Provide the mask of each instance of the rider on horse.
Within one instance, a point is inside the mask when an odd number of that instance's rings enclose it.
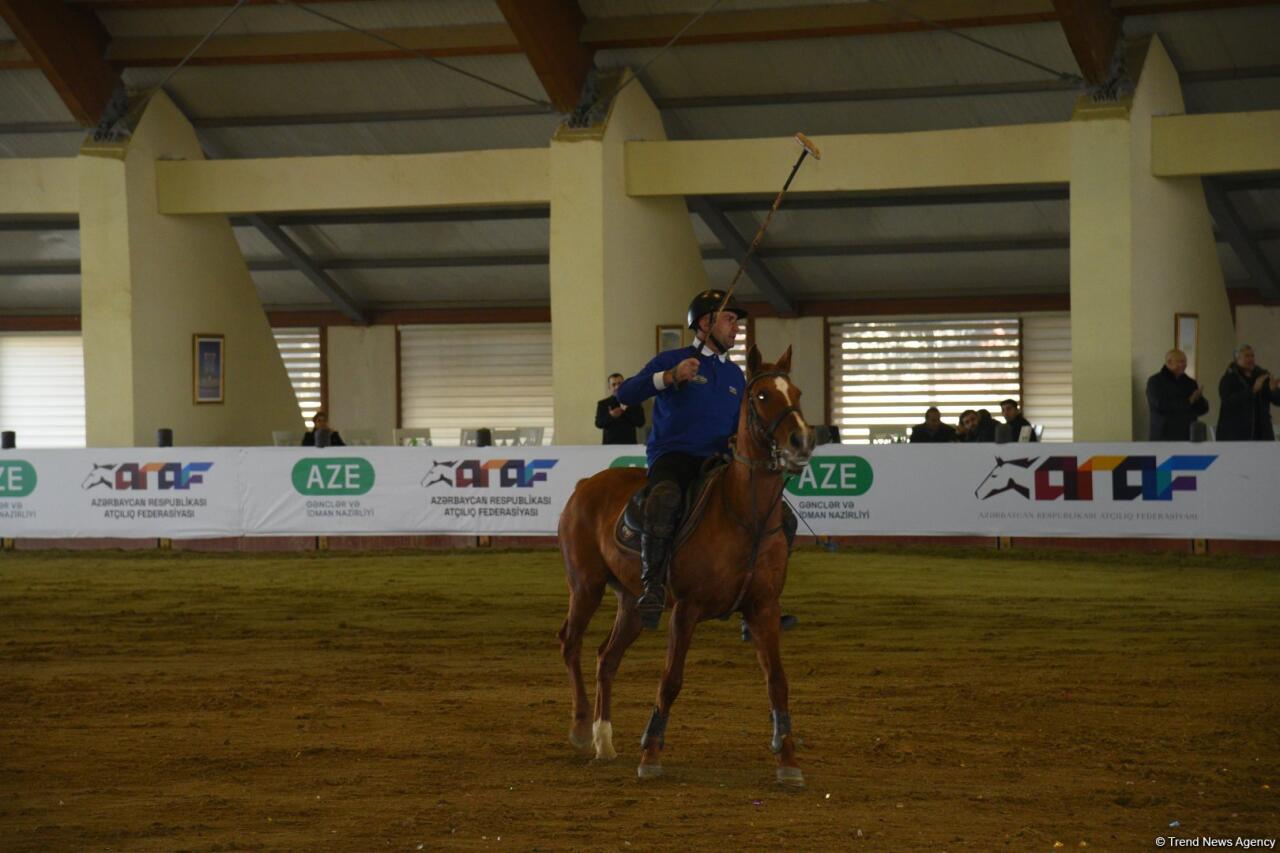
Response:
[[[689,305],[686,322],[696,335],[693,345],[666,351],[653,358],[642,370],[619,386],[616,397],[623,403],[633,407],[656,395],[652,430],[647,447],[649,489],[644,505],[641,547],[643,594],[636,605],[646,628],[657,628],[666,600],[665,582],[679,515],[686,490],[693,483],[707,458],[727,452],[729,439],[735,433],[746,380],[741,369],[727,358],[737,336],[737,322],[748,315],[732,298],[722,307],[726,292],[712,289],[700,292]]]

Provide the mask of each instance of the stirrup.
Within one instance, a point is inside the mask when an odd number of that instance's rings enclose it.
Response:
[[[658,629],[662,613],[665,608],[665,588],[658,594],[644,593],[637,601],[636,608],[641,618],[642,627],[649,629]]]

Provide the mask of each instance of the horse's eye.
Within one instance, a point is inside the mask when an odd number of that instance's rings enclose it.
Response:
[[[766,399],[766,393],[762,391],[758,393],[757,398],[762,401]]]

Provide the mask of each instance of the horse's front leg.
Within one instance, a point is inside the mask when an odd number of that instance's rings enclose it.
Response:
[[[664,735],[670,709],[681,690],[686,657],[698,619],[698,611],[686,601],[676,601],[670,620],[667,659],[657,695],[657,702],[641,741],[643,750],[637,773],[640,778],[656,777],[662,775],[661,753],[664,743]]]
[[[777,600],[754,611],[748,620],[760,664],[764,672],[772,709],[773,736],[771,746],[778,760],[777,781],[781,784],[793,787],[804,787],[804,777],[795,757],[795,744],[792,736],[788,702],[788,682],[782,666],[780,650],[780,607]]]

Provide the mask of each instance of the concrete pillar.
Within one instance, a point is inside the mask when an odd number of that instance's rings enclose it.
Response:
[[[825,346],[823,317],[802,317],[798,318],[759,318],[754,321],[754,340],[766,361],[774,362],[790,345],[792,349],[792,380],[802,391],[801,407],[809,424],[820,424],[825,421],[826,399],[825,377],[827,354]]]
[[[1212,407],[1206,421],[1215,419],[1217,367],[1228,361],[1234,334],[1211,222],[1198,178],[1155,178],[1151,169],[1151,117],[1183,113],[1184,108],[1178,76],[1158,37],[1133,47],[1128,65],[1138,84],[1132,97],[1119,103],[1098,105],[1082,98],[1071,121],[1071,308],[1074,432],[1076,441],[1122,441],[1147,439],[1146,379],[1162,366],[1164,353],[1174,345],[1174,318],[1177,313],[1199,314],[1199,378]]]
[[[327,352],[329,420],[340,431],[360,430],[372,433],[376,444],[392,444],[397,412],[396,327],[388,325],[366,327],[330,326],[327,330]]]
[[[152,97],[130,142],[112,145],[86,144],[78,159],[82,286],[82,324],[85,360],[87,445],[92,446],[146,446],[154,443],[157,427],[173,428],[177,445],[270,445],[273,430],[298,430],[302,425],[296,399],[248,270],[227,220],[224,216],[165,216],[156,211],[156,161],[167,159],[203,159],[193,127],[162,92]],[[193,387],[193,334],[224,335],[225,403],[196,405]]]
[[[600,434],[593,424],[596,402],[603,397],[607,373],[635,374],[656,352],[656,330],[659,325],[683,325],[685,309],[694,295],[708,284],[686,205],[679,197],[631,198],[626,194],[624,142],[637,139],[660,140],[667,138],[658,110],[637,80],[615,97],[603,125],[583,130],[560,129],[551,142],[550,293],[552,325],[555,443],[560,444],[599,444]]]

